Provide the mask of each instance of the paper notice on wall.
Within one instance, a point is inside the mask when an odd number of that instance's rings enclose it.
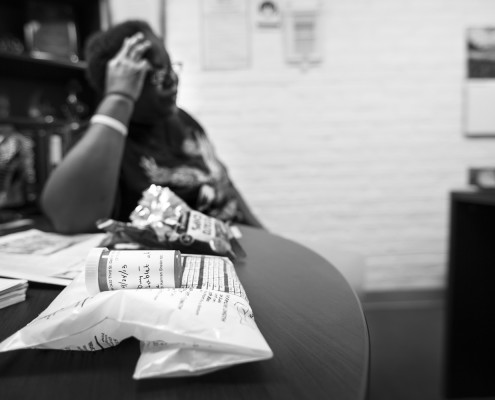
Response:
[[[492,106],[495,102],[495,27],[493,26],[467,28],[466,36],[467,74],[467,81],[465,85],[465,113],[464,117],[465,129],[465,133],[469,136],[495,136],[495,113]]]
[[[248,67],[250,61],[249,46],[249,24],[248,0],[204,0],[202,3],[202,26],[203,30],[202,39],[203,68],[211,70],[239,69]]]
[[[493,104],[495,104],[495,79],[470,79],[465,86],[465,130],[467,135],[476,136],[495,136],[495,113],[493,109]]]
[[[165,14],[163,1],[149,0],[109,0],[108,5],[108,9],[109,13],[108,17],[110,24],[114,25],[129,20],[142,20],[146,21],[157,35],[162,36],[166,35],[163,29]]]

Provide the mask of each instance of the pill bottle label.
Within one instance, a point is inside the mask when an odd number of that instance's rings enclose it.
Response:
[[[172,288],[176,287],[175,276],[175,251],[111,251],[108,256],[106,271],[106,276],[100,278],[99,273],[99,285],[102,290],[112,290],[132,288],[141,289],[146,288],[150,289],[159,288]]]
[[[182,278],[182,271],[181,252],[172,250],[115,250],[109,251],[103,248],[94,248],[88,257],[86,265],[86,285],[90,293],[95,293],[103,291],[126,289],[149,289],[172,288],[180,287]]]

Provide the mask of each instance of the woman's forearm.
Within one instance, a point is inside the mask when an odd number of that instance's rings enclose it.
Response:
[[[90,125],[82,139],[76,144],[51,174],[44,188],[41,199],[41,205],[44,212],[50,219],[55,229],[62,233],[76,233],[94,231],[96,219],[110,217],[113,209],[120,171],[121,162],[126,138],[121,133],[110,127],[103,124],[96,123]],[[112,95],[106,97],[99,106],[97,113],[108,116],[128,125],[130,116],[133,110],[133,102],[122,97]]]

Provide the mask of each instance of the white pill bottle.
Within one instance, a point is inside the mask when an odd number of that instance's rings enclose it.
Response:
[[[86,259],[85,272],[86,287],[90,295],[94,295],[100,292],[113,290],[132,289],[150,289],[173,288],[181,287],[182,271],[181,252],[174,250],[110,250],[104,247],[99,247],[91,249]]]

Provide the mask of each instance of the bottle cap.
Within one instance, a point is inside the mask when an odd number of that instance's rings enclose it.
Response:
[[[85,279],[86,287],[90,295],[94,295],[100,292],[100,288],[98,280],[99,276],[99,264],[101,257],[104,252],[108,252],[108,248],[103,247],[91,249],[86,259],[85,268]]]

